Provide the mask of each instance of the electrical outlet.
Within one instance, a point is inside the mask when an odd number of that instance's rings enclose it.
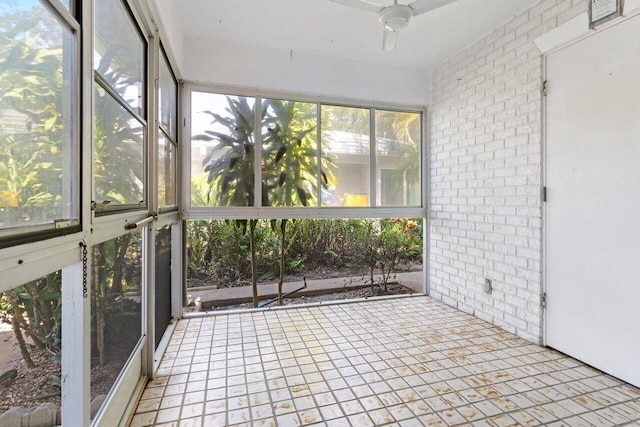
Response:
[[[492,293],[492,283],[491,279],[485,278],[484,287],[484,291],[485,293],[490,294]]]

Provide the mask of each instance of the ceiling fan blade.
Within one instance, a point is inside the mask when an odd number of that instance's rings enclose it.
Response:
[[[383,44],[382,49],[385,51],[393,50],[396,47],[399,35],[399,30],[390,30],[385,27],[383,37]]]
[[[385,7],[382,5],[380,5],[372,1],[366,0],[329,0],[346,6],[347,6],[362,10],[369,11],[376,13],[378,13]]]
[[[408,4],[413,10],[413,16],[416,16],[438,8],[446,5],[457,0],[416,0]]]

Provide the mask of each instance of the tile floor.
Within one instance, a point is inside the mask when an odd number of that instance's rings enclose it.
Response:
[[[299,425],[348,426],[392,425],[407,426],[469,425],[478,426],[575,426],[640,425],[640,391],[555,351],[536,346],[498,328],[425,297],[411,297],[376,301],[230,314],[180,320],[158,371],[158,378],[148,384],[130,426],[295,426]]]

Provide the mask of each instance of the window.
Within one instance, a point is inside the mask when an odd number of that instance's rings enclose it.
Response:
[[[144,115],[144,102],[145,44],[129,14],[124,4],[119,0],[103,0],[95,2],[94,7],[95,26],[94,53],[94,65],[96,73],[106,86],[113,90],[132,110],[140,116]]]
[[[108,208],[108,203],[112,202],[124,205],[137,205],[144,202],[144,182],[140,172],[143,170],[144,152],[144,126],[112,96],[97,84],[95,92],[94,147],[95,200],[105,203],[104,208]]]
[[[220,94],[191,90],[191,207],[303,207],[314,208],[345,207],[422,207],[421,192],[421,137],[422,113],[414,111],[397,111],[273,98],[251,97]]]
[[[331,153],[335,159],[335,172],[332,176],[323,195],[323,206],[344,206],[353,207],[370,205],[371,194],[370,190],[371,174],[370,137],[370,110],[368,109],[338,106],[322,105],[322,147],[325,152]]]
[[[69,13],[62,16],[40,2],[4,2],[0,11],[0,87],[0,238],[2,246],[9,245],[24,233],[44,231],[63,233],[77,229],[79,215],[78,92],[78,25]]]
[[[266,136],[262,140],[262,206],[318,206],[318,157],[316,104],[282,100],[264,99],[263,106],[262,134]],[[326,167],[321,172],[326,178],[330,172]],[[325,163],[330,160],[324,157]]]
[[[379,180],[376,191],[379,195],[377,199],[379,206],[420,206],[421,202],[420,164],[421,154],[420,145],[421,115],[416,113],[376,110],[376,166],[379,171]]]
[[[154,309],[155,317],[155,341],[154,343],[156,350],[160,342],[164,333],[171,321],[171,285],[172,271],[171,258],[172,230],[171,225],[167,225],[155,230],[155,270],[154,274],[155,282],[155,305]]]
[[[92,401],[98,395],[108,393],[142,336],[142,251],[141,244],[142,234],[138,233],[128,233],[92,247],[93,269],[92,273],[91,328],[91,395]]]
[[[5,342],[0,365],[0,372],[13,373],[14,379],[8,374],[2,384],[2,395],[0,402],[3,412],[25,405],[35,401],[59,406],[61,402],[62,375],[61,371],[62,349],[62,271],[57,271],[14,288],[0,292],[0,319],[4,328],[0,331],[0,338]],[[14,424],[4,418],[2,425]]]
[[[158,159],[158,204],[161,209],[166,208],[177,207],[177,177],[176,173],[177,167],[177,82],[171,71],[167,58],[163,52],[160,58],[159,83],[159,96],[158,103],[160,128],[159,126]]]
[[[94,198],[98,212],[146,207],[146,191],[145,145],[146,137],[145,106],[145,43],[124,4],[119,0],[103,0],[95,3],[95,29],[94,52],[95,80],[94,155]]]
[[[254,206],[255,155],[254,118],[255,98],[223,95],[199,92],[192,92],[191,97],[192,125],[191,165],[191,206]]]

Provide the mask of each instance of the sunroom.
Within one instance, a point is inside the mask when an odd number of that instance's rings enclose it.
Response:
[[[629,425],[640,422],[640,323],[638,188],[640,181],[640,0],[321,0],[225,1],[184,0],[1,0],[0,17],[0,426],[429,425]],[[382,292],[391,276],[404,291]]]

